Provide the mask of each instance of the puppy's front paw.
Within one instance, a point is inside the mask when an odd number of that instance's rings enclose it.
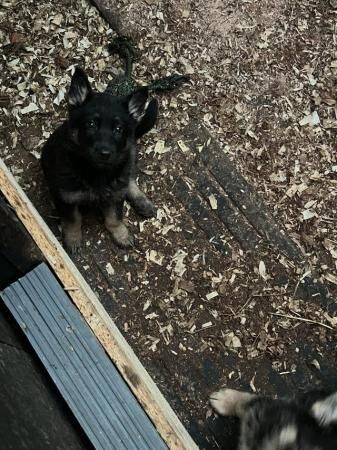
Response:
[[[249,396],[251,395],[236,390],[230,389],[223,389],[218,391],[211,394],[210,397],[210,401],[211,405],[215,411],[219,414],[223,416],[234,416],[238,415],[238,410],[241,405],[242,401],[247,398],[247,394]]]
[[[144,195],[136,198],[131,202],[131,206],[133,207],[136,212],[136,213],[145,218],[150,218],[155,216],[156,210],[156,209],[152,202]]]
[[[109,227],[109,231],[111,232],[114,242],[120,247],[125,249],[132,248],[134,245],[134,238],[124,223],[120,223],[120,224],[114,227]]]
[[[70,254],[75,255],[79,253],[81,246],[81,236],[64,236],[63,243],[64,241],[64,246],[65,248]]]

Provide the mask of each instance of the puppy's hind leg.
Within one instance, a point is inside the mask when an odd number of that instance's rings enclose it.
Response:
[[[210,394],[210,401],[211,405],[218,414],[225,416],[235,416],[241,418],[244,414],[247,406],[249,402],[255,398],[255,395],[252,394],[231,389],[223,389]]]
[[[151,201],[147,197],[140,189],[133,177],[129,181],[127,195],[127,199],[137,214],[141,215],[142,217],[149,218],[155,216],[155,208]]]
[[[132,235],[122,220],[123,216],[123,207],[124,201],[120,201],[113,205],[107,206],[103,208],[103,211],[105,219],[105,225],[108,230],[112,235],[113,239],[118,246],[122,248],[131,248],[134,244],[134,239]]]

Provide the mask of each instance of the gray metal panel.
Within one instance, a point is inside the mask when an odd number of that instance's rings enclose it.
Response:
[[[5,303],[25,333],[58,388],[96,449],[141,450],[163,450],[167,448],[151,422],[96,338],[86,323],[46,264],[43,263],[3,291],[1,295]]]

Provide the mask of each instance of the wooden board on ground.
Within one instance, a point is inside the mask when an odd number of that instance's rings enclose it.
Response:
[[[95,449],[142,450],[154,449],[159,450],[168,450],[166,446],[144,411],[73,303],[46,263],[41,263],[37,267],[20,278],[0,293],[1,297],[33,347],[52,379],[93,445]]]
[[[2,160],[0,160],[0,181],[1,191],[11,205],[56,274],[86,321],[110,357],[153,422],[163,439],[171,449],[185,449],[192,450],[197,447],[153,381],[105,310],[55,237],[40,216],[30,201],[20,187]]]

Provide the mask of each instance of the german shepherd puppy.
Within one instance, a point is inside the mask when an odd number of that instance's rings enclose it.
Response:
[[[215,411],[221,416],[235,416],[240,418],[241,426],[238,450],[337,450],[337,392],[329,396],[319,392],[312,392],[296,400],[272,399],[230,389],[223,389],[210,395],[210,402]]]
[[[114,96],[106,92],[102,93],[93,92],[86,74],[82,69],[77,68],[73,75],[69,92],[69,111],[68,118],[50,137],[43,148],[41,161],[46,180],[56,208],[62,220],[63,237],[65,246],[70,252],[78,251],[81,241],[81,207],[93,205],[101,209],[105,218],[105,225],[117,245],[126,249],[133,245],[133,238],[123,221],[123,201],[128,200],[137,213],[145,217],[152,217],[155,210],[153,205],[136,183],[136,140],[154,125],[157,115],[157,103],[151,101],[146,109],[148,88],[140,88],[125,96]]]

